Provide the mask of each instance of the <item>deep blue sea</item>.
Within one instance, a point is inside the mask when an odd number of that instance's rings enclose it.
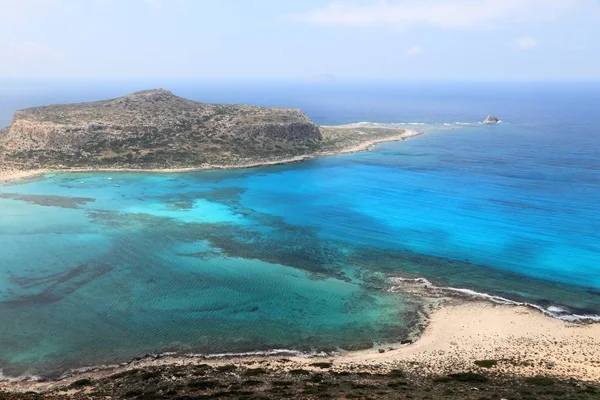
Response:
[[[210,171],[176,174],[124,173],[60,173],[0,186],[0,367],[6,376],[30,374],[53,376],[71,368],[117,362],[154,352],[233,353],[279,349],[314,351],[358,348],[401,340],[413,329],[423,300],[406,294],[389,292],[390,277],[423,277],[441,286],[462,288],[540,306],[562,317],[600,315],[600,112],[600,84],[532,84],[337,82],[332,84],[153,82],[82,83],[4,82],[0,87],[0,126],[9,125],[14,109],[43,104],[96,100],[162,86],[178,95],[201,101],[301,107],[319,125],[365,122],[403,124],[427,133],[408,141],[383,144],[368,152],[317,159],[297,164],[230,171]],[[492,127],[477,123],[492,112],[503,121]]]

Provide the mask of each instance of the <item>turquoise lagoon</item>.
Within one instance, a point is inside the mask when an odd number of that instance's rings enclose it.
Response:
[[[0,366],[7,377],[29,374],[55,376],[71,368],[125,361],[148,353],[169,352],[214,354],[288,349],[308,352],[358,348],[402,340],[416,327],[422,299],[389,291],[389,276],[424,277],[442,286],[461,288],[537,305],[563,318],[600,314],[600,145],[596,121],[587,113],[597,103],[598,91],[558,88],[546,89],[551,95],[520,94],[521,104],[499,88],[493,108],[502,111],[503,124],[482,127],[471,114],[483,95],[479,91],[467,92],[458,106],[435,91],[412,107],[410,116],[391,118],[398,101],[365,99],[378,105],[370,116],[365,105],[348,102],[335,112],[331,107],[339,98],[330,93],[331,104],[288,104],[328,113],[317,122],[336,123],[370,119],[380,122],[425,121],[427,134],[404,142],[383,144],[370,152],[317,159],[298,164],[229,171],[208,171],[179,174],[120,173],[59,173],[0,186]],[[433,120],[425,119],[426,104],[447,104]]]

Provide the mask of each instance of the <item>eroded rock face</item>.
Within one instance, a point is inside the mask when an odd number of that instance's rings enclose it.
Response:
[[[101,166],[178,167],[197,166],[207,163],[226,164],[249,160],[296,156],[308,153],[317,148],[322,139],[320,129],[299,109],[270,108],[242,105],[225,105],[205,104],[178,97],[165,90],[159,89],[134,93],[117,99],[86,103],[40,107],[17,111],[12,124],[0,134],[0,147],[4,158],[13,162],[50,166]]]
[[[492,115],[488,115],[488,117],[482,122],[485,124],[496,124],[500,121],[496,116]]]

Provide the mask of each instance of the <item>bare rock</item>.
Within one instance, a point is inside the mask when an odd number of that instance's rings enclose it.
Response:
[[[499,123],[500,120],[495,116],[490,114],[482,123],[485,124],[495,124]]]
[[[155,167],[159,168],[190,167],[206,164],[239,164],[247,160],[293,157],[313,152],[323,139],[320,129],[300,109],[271,108],[243,105],[206,104],[178,97],[163,88],[138,92],[115,99],[95,102],[39,107],[17,111],[11,125],[0,133],[0,151],[7,160],[24,166],[31,165],[82,167]]]

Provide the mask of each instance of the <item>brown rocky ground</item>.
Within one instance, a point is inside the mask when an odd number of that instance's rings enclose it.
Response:
[[[294,109],[200,103],[179,97],[166,90],[159,89],[139,92],[115,99],[96,102],[38,107],[17,111],[10,126],[0,131],[0,173],[6,176],[34,170],[58,170],[78,168],[142,169],[229,168],[296,161],[315,156],[362,150],[376,142],[401,139],[407,132],[401,129],[371,126],[343,127],[318,127],[300,110]]]
[[[45,393],[14,393],[0,392],[0,399],[177,399],[184,400],[229,398],[258,399],[279,399],[283,398],[304,399],[461,399],[484,400],[519,399],[526,400],[549,399],[600,399],[600,386],[596,383],[588,383],[571,380],[562,380],[541,376],[522,378],[468,371],[444,375],[421,376],[409,374],[397,369],[382,373],[335,371],[328,361],[315,361],[306,369],[281,366],[286,364],[287,359],[280,359],[276,362],[260,364],[253,362],[215,366],[204,364],[181,366],[165,366],[129,370],[99,379],[81,379]]]
[[[550,318],[527,307],[501,306],[483,302],[449,300],[445,305],[432,313],[426,330],[416,342],[392,345],[328,356],[314,357],[236,357],[218,359],[176,355],[150,356],[112,367],[92,369],[54,381],[0,382],[0,390],[10,391],[5,398],[121,398],[144,399],[261,398],[290,398],[313,399],[321,398],[424,399],[523,399],[600,399],[600,324],[573,324]]]

